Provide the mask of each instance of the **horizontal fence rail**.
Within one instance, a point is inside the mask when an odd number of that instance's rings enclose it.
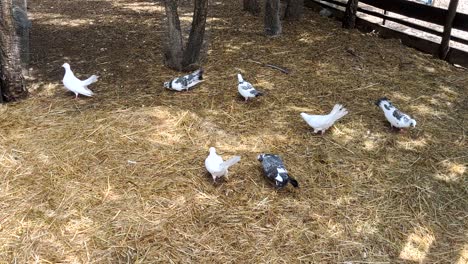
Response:
[[[383,21],[390,21],[418,30],[444,38],[444,33],[429,27],[420,25],[400,18],[389,16],[385,13],[390,12],[431,23],[444,27],[444,31],[447,30],[446,21],[450,11],[444,9],[405,0],[359,0],[359,3],[366,4],[381,9],[386,12],[381,13],[363,8],[357,8],[357,12],[366,14],[383,19]],[[428,53],[437,54],[437,49],[441,50],[448,47],[448,43],[440,44],[406,33],[368,21],[360,17],[357,22],[363,30],[377,29],[381,32],[383,37],[395,37],[399,38],[408,45]],[[346,9],[347,3],[334,0],[305,0],[305,4],[310,7],[319,6],[335,10],[335,14],[339,19],[343,18],[344,12],[335,6],[342,7]],[[455,48],[450,48],[448,54],[440,57],[452,63],[468,66],[468,52],[463,51]],[[468,32],[468,14],[457,13],[452,9],[453,20],[450,29],[457,29]],[[463,44],[468,45],[468,39],[466,39],[451,35],[448,30],[450,40]]]
[[[360,3],[364,3],[375,7],[383,9],[388,12],[392,12],[412,18],[443,26],[445,22],[445,17],[448,11],[444,9],[438,8],[404,0],[359,0]],[[381,18],[387,21],[390,21],[428,33],[441,37],[443,36],[443,32],[417,24],[398,18],[393,17],[380,13],[362,8],[358,8],[357,11],[366,14]],[[468,31],[468,15],[459,13],[456,14],[452,28]],[[327,8],[334,8],[321,2],[325,2],[346,8],[346,3],[333,0],[308,0]],[[458,42],[462,44],[468,45],[468,39],[464,39],[456,36],[451,36],[451,40]],[[401,6],[397,6],[399,2]],[[428,12],[428,15],[423,13]],[[464,18],[464,23],[461,22]]]
[[[432,23],[443,26],[445,22],[448,11],[444,9],[439,8],[405,0],[358,0],[362,3],[366,4],[391,12],[398,13],[398,14]],[[468,14],[457,13],[453,22],[452,28],[461,30],[468,31]]]

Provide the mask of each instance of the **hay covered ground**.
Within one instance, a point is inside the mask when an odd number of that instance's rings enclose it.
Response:
[[[0,106],[0,263],[213,263],[468,263],[468,199],[466,121],[468,115],[467,72],[403,46],[396,40],[385,40],[358,32],[341,30],[339,23],[307,10],[305,18],[301,23],[285,23],[282,37],[269,39],[262,36],[262,20],[241,12],[240,1],[211,2],[210,6],[208,58],[203,62],[207,81],[190,92],[177,93],[162,89],[162,82],[178,74],[162,66],[161,52],[164,36],[164,12],[161,3],[137,0],[63,1],[40,0],[29,3],[32,20],[32,79],[27,82],[33,94],[26,101]],[[301,188],[277,191],[264,179],[256,156],[263,151],[282,155],[290,172],[299,182]],[[405,134],[391,132],[380,110],[373,105],[373,100],[387,95],[396,105],[416,118],[419,126]],[[325,113],[337,102],[344,103],[351,113],[323,136],[314,135],[300,117],[299,112]],[[242,162],[231,169],[229,179],[214,186],[202,163],[210,146],[215,146],[223,156],[242,155]],[[66,60],[80,78],[97,72],[102,78],[92,87],[96,97],[73,100],[73,95],[63,90],[61,80]],[[235,75],[238,71],[265,93],[259,100],[245,104],[237,95]],[[285,66],[293,71],[289,76],[252,62],[248,59]],[[182,21],[187,21],[189,13],[184,11]]]

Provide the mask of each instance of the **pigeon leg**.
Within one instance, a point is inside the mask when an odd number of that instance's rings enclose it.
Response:
[[[321,135],[323,135],[325,131],[326,130],[321,130]]]
[[[75,100],[79,99],[78,98],[78,93],[76,93],[75,96]]]

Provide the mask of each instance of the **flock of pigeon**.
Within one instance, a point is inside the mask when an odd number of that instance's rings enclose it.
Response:
[[[290,183],[295,187],[299,187],[298,182],[292,177],[288,173],[279,155],[269,154],[259,154],[258,159],[262,164],[266,177],[275,182],[276,187],[281,188]],[[336,104],[328,115],[312,115],[305,113],[300,114],[307,124],[314,129],[314,134],[319,132],[322,134],[338,120],[349,113],[342,105]],[[392,128],[396,128],[401,131],[405,128],[416,126],[416,121],[406,114],[400,111],[385,97],[376,101],[375,104],[382,109],[386,118],[389,122]],[[233,166],[241,160],[241,156],[235,156],[225,161],[221,156],[217,154],[215,147],[210,147],[208,156],[205,161],[205,167],[212,177],[214,182],[219,178],[227,176],[229,167]],[[83,81],[77,78],[73,73],[68,63],[65,63],[61,66],[65,68],[65,74],[62,81],[66,89],[75,93],[75,99],[77,99],[79,94],[86,96],[93,96],[93,92],[87,87],[98,80],[98,76],[94,75]],[[165,88],[176,91],[186,91],[203,81],[203,69],[200,69],[190,74],[175,78],[163,84]],[[244,98],[246,102],[250,99],[264,94],[255,89],[252,84],[244,80],[241,74],[238,74],[238,92]]]

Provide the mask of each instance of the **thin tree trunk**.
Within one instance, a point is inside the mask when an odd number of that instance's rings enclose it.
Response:
[[[265,29],[265,34],[268,36],[276,36],[280,35],[282,30],[281,25],[279,14],[280,10],[280,0],[265,0],[265,15],[264,19]]]
[[[177,0],[165,0],[165,7],[167,19],[168,35],[168,43],[166,47],[164,52],[165,58],[165,64],[170,68],[178,70],[182,70],[182,63],[184,48],[182,34],[179,17],[177,10]]]
[[[198,64],[203,43],[205,32],[205,28],[208,10],[208,0],[195,0],[194,12],[191,30],[190,33],[188,43],[183,55],[182,67],[187,70],[192,70],[191,65]]]
[[[243,10],[246,11],[247,11],[256,16],[260,14],[261,10],[261,8],[258,0],[243,0]]]
[[[448,54],[450,47],[449,43],[450,45],[451,32],[454,19],[456,15],[457,5],[458,7],[459,0],[451,0],[448,7],[447,16],[445,22],[443,34],[441,43],[439,49],[439,58],[445,60]]]
[[[304,9],[304,0],[287,0],[287,7],[286,7],[284,19],[289,20],[299,20],[302,18]]]
[[[355,28],[356,18],[356,14],[358,6],[358,0],[348,0],[343,21],[343,28],[350,29],[351,29]]]
[[[27,91],[24,82],[24,78],[22,74],[21,59],[19,40],[16,34],[15,25],[12,12],[12,4],[11,0],[0,0],[0,102],[7,101],[11,101],[26,97],[27,95]]]

